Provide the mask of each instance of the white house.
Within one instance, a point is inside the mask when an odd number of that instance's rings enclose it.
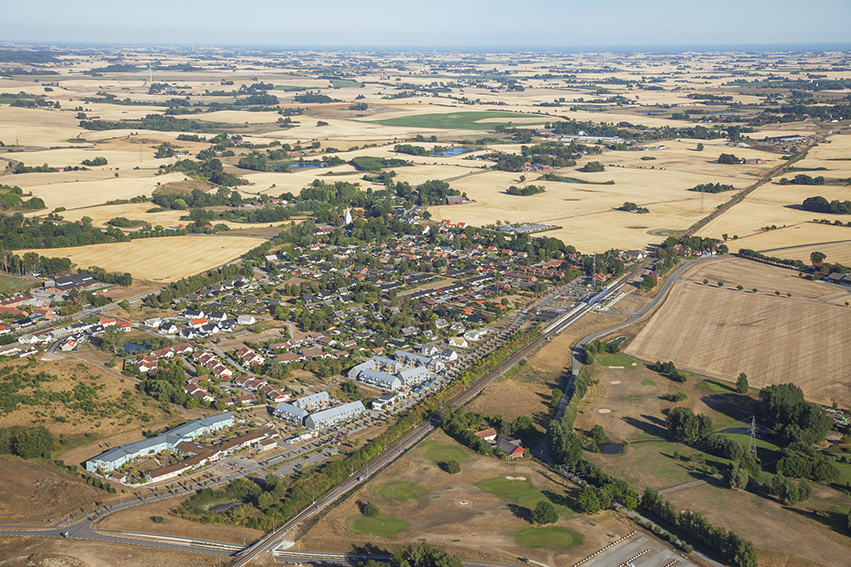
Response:
[[[446,343],[450,346],[458,348],[467,348],[468,344],[467,340],[462,336],[457,337],[451,337],[446,339]]]
[[[240,325],[252,325],[256,323],[256,319],[250,315],[239,315],[236,322]]]

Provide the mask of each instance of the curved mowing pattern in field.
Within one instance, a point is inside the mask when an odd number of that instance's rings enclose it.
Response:
[[[421,445],[419,450],[421,455],[430,460],[437,462],[446,462],[452,460],[456,461],[460,463],[467,459],[467,455],[462,448],[444,445],[434,442],[430,442]]]
[[[666,236],[664,237],[675,235],[678,231],[667,229],[657,229],[648,231],[648,234],[655,236]]]
[[[410,523],[406,521],[379,517],[367,517],[361,515],[351,519],[347,523],[347,527],[357,533],[365,535],[371,535],[388,538],[393,537],[400,532],[406,530],[410,527]]]
[[[625,368],[628,368],[632,367],[633,363],[637,363],[637,360],[628,356],[620,354],[602,354],[597,357],[597,361],[604,366],[621,366]]]
[[[515,533],[514,536],[517,543],[524,546],[534,548],[563,549],[567,549],[581,544],[583,540],[581,534],[562,527],[552,526],[550,527],[530,527]]]
[[[530,481],[526,480],[521,481],[517,480],[509,480],[503,477],[498,477],[491,479],[484,480],[474,484],[479,488],[484,491],[496,494],[508,496],[519,496],[537,491]]]
[[[379,485],[374,488],[375,493],[397,501],[403,501],[418,498],[424,495],[428,491],[424,488],[411,482],[401,481],[397,481]]]

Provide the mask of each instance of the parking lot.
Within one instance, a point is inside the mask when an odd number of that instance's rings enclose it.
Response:
[[[671,550],[660,543],[645,536],[637,535],[617,545],[584,564],[583,567],[692,567],[696,566],[688,558],[679,552]]]

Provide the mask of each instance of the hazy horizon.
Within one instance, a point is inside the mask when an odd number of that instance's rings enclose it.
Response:
[[[735,46],[818,45],[849,45],[848,23],[851,19],[851,3],[840,0],[816,0],[805,5],[789,0],[718,1],[699,4],[668,0],[627,1],[616,0],[600,3],[548,0],[533,0],[522,5],[506,0],[493,0],[487,3],[434,0],[430,3],[366,0],[354,4],[340,0],[327,0],[318,6],[288,1],[258,0],[242,7],[220,0],[172,2],[121,3],[92,0],[69,3],[58,0],[36,0],[5,6],[0,36],[6,43],[125,45],[194,45],[292,48],[317,47],[329,48],[414,49],[591,50],[626,46],[633,49]]]

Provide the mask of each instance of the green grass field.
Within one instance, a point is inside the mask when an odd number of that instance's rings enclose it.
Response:
[[[494,130],[498,124],[507,125],[514,119],[531,117],[540,118],[540,122],[532,123],[522,123],[523,127],[547,123],[547,117],[501,111],[487,112],[474,112],[458,112],[443,114],[426,114],[405,116],[375,121],[371,121],[383,125],[407,127],[453,129],[490,130]],[[504,119],[504,122],[479,122],[483,120],[494,118]]]
[[[696,385],[695,388],[701,390],[707,390],[713,392],[725,392],[734,391],[734,388],[723,383],[718,381],[710,380],[704,380]]]
[[[530,481],[526,480],[509,480],[503,477],[499,477],[481,481],[475,484],[479,488],[484,491],[500,495],[517,497],[533,493],[537,491]]]
[[[360,87],[362,84],[355,81],[340,79],[336,79],[331,81],[334,88],[349,87]]]
[[[454,460],[460,463],[467,459],[467,455],[462,448],[444,445],[434,442],[429,442],[421,445],[419,451],[422,456],[437,463]]]
[[[604,366],[622,366],[626,368],[632,367],[633,363],[636,363],[637,368],[637,360],[626,355],[606,353],[598,356],[596,359],[598,363]]]
[[[582,544],[582,535],[566,528],[555,526],[548,526],[546,527],[531,527],[514,533],[515,541],[519,544],[527,547],[536,548],[561,549],[567,549]]]
[[[15,276],[4,274],[0,274],[0,292],[24,288],[40,282],[36,278],[21,276]]]
[[[371,535],[388,538],[393,537],[400,532],[406,530],[410,527],[410,523],[406,521],[379,517],[368,517],[360,515],[347,521],[347,527],[357,533],[365,535]]]
[[[413,483],[402,481],[397,481],[379,485],[374,488],[375,493],[397,501],[402,501],[422,497],[428,490]]]
[[[655,386],[656,384],[654,381],[650,380],[643,380],[642,382],[641,380],[641,385],[650,386]]]

